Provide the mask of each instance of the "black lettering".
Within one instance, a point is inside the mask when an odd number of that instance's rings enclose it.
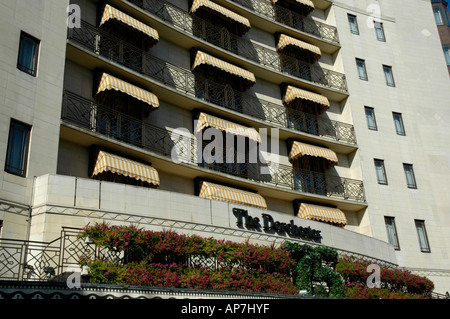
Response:
[[[244,226],[243,225],[243,218],[247,219],[247,215],[248,215],[247,211],[240,209],[234,208],[233,210],[233,214],[236,216],[237,220],[236,224],[240,227]]]
[[[273,228],[274,221],[272,217],[270,215],[266,214],[262,214],[263,218],[263,226],[264,230],[269,231],[271,231]]]

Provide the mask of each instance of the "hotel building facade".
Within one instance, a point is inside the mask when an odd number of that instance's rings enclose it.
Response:
[[[154,230],[171,229],[178,232],[235,241],[249,241],[260,244],[279,244],[286,240],[325,245],[347,253],[365,256],[429,277],[435,284],[435,293],[450,291],[450,199],[446,192],[450,183],[449,122],[450,81],[430,2],[416,0],[364,1],[342,0],[107,0],[21,0],[0,2],[1,49],[0,80],[1,162],[0,214],[1,238],[51,243],[66,227],[81,228],[92,223],[131,224]]]

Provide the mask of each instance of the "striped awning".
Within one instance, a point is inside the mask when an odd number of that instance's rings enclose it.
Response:
[[[101,19],[100,26],[107,22],[108,20],[113,19],[117,20],[147,35],[156,41],[159,41],[159,36],[158,31],[154,29],[143,23],[137,20],[115,8],[109,5],[106,5]]]
[[[243,27],[243,33],[247,32],[250,27],[251,27],[250,23],[248,19],[228,9],[209,0],[194,0],[191,7],[191,12],[193,13],[203,6],[218,13],[226,18],[238,23]]]
[[[159,100],[157,96],[150,92],[135,86],[131,84],[117,78],[106,73],[103,73],[101,79],[97,92],[97,94],[104,91],[109,90],[115,90],[129,95],[136,99],[144,102],[155,108],[159,108]]]
[[[298,217],[302,218],[330,223],[334,224],[341,227],[345,226],[347,223],[347,219],[344,213],[340,209],[316,205],[304,203],[299,206]]]
[[[110,172],[125,176],[146,182],[155,186],[159,186],[160,182],[159,175],[156,169],[150,166],[134,161],[115,155],[102,151],[100,151],[98,155],[96,163],[94,168],[93,175],[94,176],[104,172]]]
[[[202,64],[206,64],[217,68],[232,75],[240,77],[254,84],[256,81],[255,75],[251,72],[224,61],[210,55],[201,51],[197,51],[197,52],[192,69],[194,69]]]
[[[319,47],[313,45],[295,38],[289,36],[284,34],[281,34],[279,38],[277,46],[277,50],[282,50],[286,48],[287,47],[293,47],[298,49],[307,51],[307,53],[311,56],[313,61],[310,62],[315,62],[320,59],[322,53]]]
[[[309,0],[293,0],[299,4],[303,5],[307,8],[307,12],[309,13],[311,12],[315,9],[315,5],[314,5],[313,1]],[[279,1],[278,0],[272,0],[274,4],[275,3]]]
[[[214,200],[224,201],[232,203],[250,206],[265,209],[267,209],[266,201],[261,195],[225,186],[203,181],[201,184],[200,190],[199,197]]]
[[[299,142],[294,140],[289,156],[289,160],[294,160],[300,157],[305,156],[319,157],[327,160],[330,168],[338,164],[338,158],[335,152],[329,149],[324,148],[312,145]]]
[[[226,120],[201,112],[199,116],[197,123],[196,130],[197,133],[208,127],[212,127],[225,132],[236,135],[243,136],[247,137],[261,144],[261,138],[258,132],[254,128],[246,127]]]
[[[286,92],[283,98],[283,102],[289,105],[292,102],[297,99],[301,99],[310,101],[315,103],[319,105],[320,107],[318,111],[321,113],[325,112],[330,106],[330,102],[325,96],[305,90],[289,85],[286,89]]]

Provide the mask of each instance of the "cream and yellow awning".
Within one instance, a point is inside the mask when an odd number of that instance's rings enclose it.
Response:
[[[329,149],[324,148],[308,144],[302,143],[294,140],[289,156],[289,160],[294,160],[299,157],[306,156],[318,157],[326,159],[328,162],[330,167],[334,166],[338,164],[338,158],[335,152]]]
[[[211,1],[207,0],[194,0],[191,7],[191,12],[193,13],[202,7],[205,7],[214,11],[229,19],[230,19],[242,25],[244,28],[243,32],[246,32],[251,27],[250,23],[248,19],[230,10]]]
[[[308,9],[308,13],[309,13],[316,8],[315,7],[314,3],[310,0],[295,0],[296,3],[306,6]],[[272,0],[274,4],[275,3],[279,1],[278,0]]]
[[[100,151],[98,155],[96,163],[94,168],[93,175],[94,176],[104,172],[110,172],[143,181],[155,186],[159,186],[160,182],[159,175],[156,169],[150,166],[137,162],[115,155],[102,151]]]
[[[137,20],[117,9],[109,5],[106,5],[101,19],[100,26],[107,22],[108,20],[113,19],[117,20],[147,35],[157,41],[159,41],[159,36],[158,31],[154,29],[143,23]]]
[[[345,214],[340,210],[336,208],[333,208],[322,206],[303,203],[299,206],[298,217],[302,218],[330,223],[335,224],[341,227],[347,225],[347,220]]]
[[[196,130],[197,133],[208,127],[212,127],[225,132],[236,135],[243,136],[247,137],[261,144],[261,138],[259,134],[256,129],[247,127],[225,120],[202,112],[199,116],[197,123]]]
[[[199,50],[196,55],[192,69],[194,69],[202,64],[206,64],[217,68],[232,75],[240,77],[254,84],[256,81],[255,75],[251,72],[224,61],[210,55]]]
[[[159,100],[157,96],[150,92],[133,85],[117,78],[106,73],[103,73],[101,79],[97,92],[97,94],[104,91],[109,90],[115,90],[129,95],[136,99],[144,102],[155,108],[159,107]]]
[[[292,102],[297,99],[301,99],[310,101],[315,103],[319,105],[320,107],[318,111],[322,113],[327,110],[330,106],[330,102],[325,96],[305,90],[289,85],[286,89],[286,92],[283,98],[283,102],[289,105]]]
[[[250,206],[265,209],[267,209],[266,201],[261,195],[225,186],[203,181],[201,184],[199,196],[207,199],[224,201],[232,203]]]
[[[309,53],[312,58],[312,62],[316,62],[321,57],[322,53],[319,47],[313,45],[295,38],[289,36],[284,34],[281,34],[279,38],[277,46],[277,50],[282,50],[286,48],[287,47],[292,47],[297,48],[301,50],[305,50]]]

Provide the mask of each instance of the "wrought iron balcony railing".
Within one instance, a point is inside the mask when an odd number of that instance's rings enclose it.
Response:
[[[234,90],[230,86],[218,84],[194,74],[189,70],[178,67],[156,57],[140,49],[130,45],[114,36],[83,21],[80,28],[68,29],[68,39],[92,52],[160,82],[163,86],[168,86],[196,98],[267,122],[280,127],[285,127],[306,133],[356,145],[356,139],[354,129],[352,125],[309,114],[267,101],[250,94]]]
[[[298,30],[315,36],[339,45],[339,40],[337,28],[321,22],[313,20],[311,17],[305,17],[286,8],[276,5],[270,0],[230,0],[237,3],[250,10],[271,20],[281,23]]]
[[[212,44],[257,63],[271,70],[291,75],[316,84],[346,92],[347,88],[346,79],[344,74],[319,66],[317,63],[311,64],[260,45],[254,43],[247,39],[239,37],[231,33],[225,28],[218,27],[169,3],[158,0],[128,0],[139,6],[150,13],[155,15],[182,31],[199,38]]]
[[[144,120],[136,118],[123,114],[67,91],[64,95],[62,110],[62,118],[64,122],[109,138],[139,147],[167,157],[176,162],[180,162],[255,181],[259,183],[307,193],[315,194],[360,202],[365,202],[364,190],[362,181],[313,172],[308,170],[298,169],[291,166],[274,163],[249,163],[248,160],[244,163],[207,164],[199,159],[198,154],[203,152],[197,152],[200,143],[191,135],[187,136],[149,124]]]

